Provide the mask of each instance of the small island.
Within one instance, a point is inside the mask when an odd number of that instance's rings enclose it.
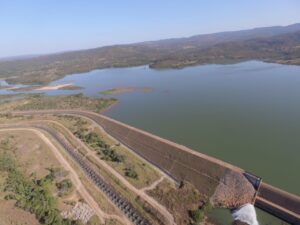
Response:
[[[115,88],[109,89],[102,91],[100,91],[99,94],[106,95],[114,95],[127,93],[134,92],[143,92],[145,93],[153,91],[153,89],[148,87],[119,87]]]

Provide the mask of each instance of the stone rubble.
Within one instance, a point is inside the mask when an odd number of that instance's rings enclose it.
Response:
[[[254,197],[256,192],[253,186],[242,173],[236,172],[232,170],[227,170],[221,180],[210,200],[215,207],[221,207],[228,208],[232,209],[237,208],[248,203],[252,203]]]
[[[66,219],[77,220],[81,220],[85,225],[95,213],[94,213],[93,209],[90,208],[89,205],[85,204],[86,203],[77,202],[77,203],[72,209],[68,211],[62,212],[62,217]]]

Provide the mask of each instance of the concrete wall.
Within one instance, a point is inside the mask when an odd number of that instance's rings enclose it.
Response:
[[[223,177],[225,170],[231,169],[237,171],[244,172],[238,168],[213,158],[189,149],[185,147],[166,140],[159,137],[129,126],[107,117],[84,112],[82,115],[87,116],[100,124],[106,132],[133,150],[142,157],[164,171],[178,181],[186,180],[194,184],[196,188],[198,188],[200,192],[208,196],[212,195],[221,178]]]
[[[73,110],[44,110],[40,111],[12,112],[16,115],[51,114],[72,114],[89,118],[101,125],[106,132],[131,149],[136,153],[165,172],[179,182],[184,180],[190,182],[203,194],[210,196],[213,194],[222,177],[223,177],[226,170],[232,170],[243,173],[244,171],[232,165],[200,153],[183,146],[130,126],[99,114],[87,111]]]
[[[300,224],[300,199],[299,197],[284,191],[262,182],[259,189],[256,200],[255,205],[256,206],[285,221],[292,224]]]
[[[133,150],[142,157],[162,170],[178,181],[186,180],[192,183],[202,193],[208,196],[213,194],[217,186],[227,170],[231,170],[245,174],[245,171],[237,167],[201,153],[195,151],[146,132],[127,125],[107,117],[92,112],[73,110],[46,110],[48,111],[14,112],[17,115],[26,115],[50,113],[53,114],[72,114],[87,117],[93,120],[102,126],[106,132]],[[248,175],[248,180],[255,186],[260,186],[255,205],[264,210],[292,224],[300,224],[300,198],[264,183],[259,185],[254,175]]]
[[[232,165],[219,160],[197,152],[186,147],[161,138],[157,136],[119,122],[110,118],[92,113],[82,112],[75,113],[88,117],[97,122],[103,127],[105,131],[133,150],[138,154],[160,168],[178,181],[182,180],[186,180],[194,184],[197,189],[208,196],[212,195],[224,174],[226,170],[234,170],[232,171],[243,173],[255,188],[259,187],[255,204],[258,207],[276,216],[289,223],[300,225],[300,198],[296,196],[274,187],[265,183],[260,183],[261,179],[251,174],[247,173],[241,169]]]

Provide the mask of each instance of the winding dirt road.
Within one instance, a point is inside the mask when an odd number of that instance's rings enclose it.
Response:
[[[175,143],[152,134],[133,127],[112,119],[97,113],[83,110],[40,110],[42,111],[12,112],[13,115],[57,114],[72,115],[88,118],[100,125],[105,125],[106,132],[120,139],[119,141],[126,145],[146,160],[163,171],[175,180],[180,181],[182,171],[185,171],[185,179],[195,185],[201,192],[211,194],[215,187],[220,182],[220,178],[225,170],[231,170],[243,174],[247,173],[243,169],[204,154],[200,153],[181,145]],[[297,221],[295,222],[300,223],[300,215],[299,211],[300,205],[300,197],[286,192],[277,188],[272,187],[261,181],[262,184],[257,192],[256,198],[266,200],[263,205],[259,203],[263,201],[256,201],[255,204],[259,206],[262,210],[266,211],[288,222]],[[174,158],[170,164],[169,162],[169,157],[161,158],[157,159],[159,154],[165,156],[166,152],[166,148],[170,148],[174,153],[173,157],[178,156],[175,161]],[[131,138],[138,137],[142,139],[147,143],[140,143],[135,139],[126,139],[128,135],[124,136],[119,136],[118,129],[127,134],[134,134],[129,137]],[[171,169],[176,162],[178,167],[176,171],[170,170],[169,165],[171,164]],[[142,145],[144,144],[145,149],[138,149],[136,146]],[[154,145],[150,147],[146,144],[151,142]],[[255,176],[255,184],[260,179]],[[203,185],[204,181],[208,184],[212,183],[212,185]],[[212,170],[209,168],[218,168],[218,170]],[[178,157],[184,154],[187,157]],[[271,204],[266,204],[269,200]],[[149,152],[153,152],[153,154],[148,154]],[[190,165],[192,161],[194,164]],[[203,167],[200,165],[206,165]]]
[[[94,199],[88,192],[82,183],[79,177],[76,172],[56,147],[44,133],[37,129],[31,128],[0,128],[0,132],[15,131],[25,131],[34,133],[37,136],[49,147],[57,159],[60,163],[66,170],[70,172],[72,182],[76,187],[77,190],[80,194],[85,200],[89,206],[93,209],[95,213],[98,217],[101,223],[105,224],[105,219],[116,219],[123,224],[130,225],[131,225],[131,223],[125,216],[123,217],[106,213],[101,210],[98,204]]]
[[[74,136],[74,134],[67,128],[59,122],[51,120],[37,120],[33,122],[37,122],[40,124],[43,122],[49,122],[61,127],[68,135],[71,138],[81,147],[85,149],[88,153],[84,156],[90,155],[91,156],[102,166],[125,185],[128,189],[147,202],[153,207],[159,211],[165,218],[167,222],[168,225],[176,225],[173,215],[168,211],[166,207],[162,205],[158,202],[152,197],[147,194],[146,191],[155,188],[166,176],[162,173],[161,172],[162,176],[156,181],[149,186],[142,189],[138,189],[135,187],[112,167],[104,161],[100,159],[97,155],[95,151],[93,151],[84,144],[81,140]],[[22,124],[23,123],[18,124],[21,126]],[[35,123],[30,123],[33,124]]]

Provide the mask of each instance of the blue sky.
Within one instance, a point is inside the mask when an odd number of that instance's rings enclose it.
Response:
[[[222,31],[246,29],[257,27],[277,25],[285,25],[300,22],[300,0],[294,0],[184,0],[86,0],[0,0],[0,57],[31,54],[40,54],[96,47],[106,45],[178,37]]]

